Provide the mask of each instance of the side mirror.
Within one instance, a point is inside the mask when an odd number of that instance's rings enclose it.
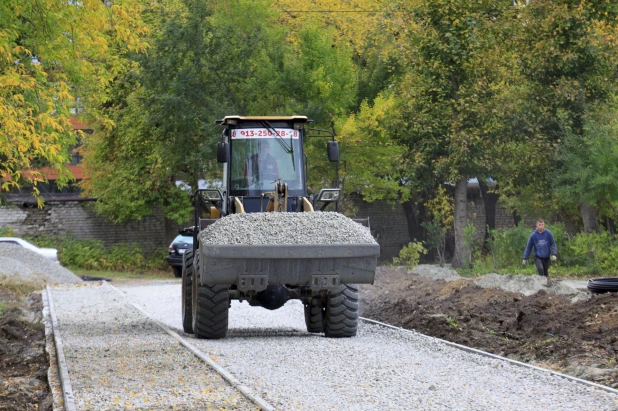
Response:
[[[322,203],[321,208],[320,206],[319,211],[324,211],[330,203],[335,203],[336,210],[338,210],[340,198],[341,198],[341,189],[337,188],[332,189],[324,189],[320,190],[319,194],[314,198],[314,204],[318,203]]]
[[[337,202],[340,200],[341,194],[341,188],[331,188],[329,189],[322,189],[319,193],[315,199],[316,202],[325,202],[323,203]]]
[[[229,143],[227,142],[219,142],[217,145],[217,161],[220,163],[226,163],[230,161],[230,150]]]
[[[330,162],[338,162],[339,160],[339,149],[338,142],[336,141],[329,141],[327,144],[327,148],[328,158]]]

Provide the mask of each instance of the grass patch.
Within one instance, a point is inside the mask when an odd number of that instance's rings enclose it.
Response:
[[[103,270],[88,270],[77,268],[69,268],[68,269],[78,276],[100,277],[113,280],[114,279],[159,279],[157,280],[166,279],[171,279],[175,278],[171,271],[155,270],[150,270],[142,272],[138,271],[125,271]]]
[[[29,294],[35,291],[44,289],[45,287],[44,283],[38,283],[26,281],[22,280],[18,281],[12,278],[4,278],[0,280],[0,287],[10,292],[15,295],[19,298],[23,298]]]

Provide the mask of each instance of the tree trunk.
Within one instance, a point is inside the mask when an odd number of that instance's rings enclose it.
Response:
[[[513,211],[512,212],[513,219],[514,223],[514,226],[518,226],[520,222],[522,219],[518,212],[515,210]]]
[[[464,227],[466,226],[467,216],[467,179],[465,176],[456,182],[455,191],[454,229],[455,243],[455,250],[452,264],[454,268],[464,268],[466,264],[466,258],[468,254],[464,240]]]
[[[608,217],[606,217],[606,228],[608,232],[610,235],[614,235],[616,231],[615,228],[616,226],[614,220]]]
[[[487,244],[489,237],[489,230],[492,230],[496,228],[496,212],[499,195],[494,192],[489,193],[489,188],[487,184],[479,179],[479,186],[483,199],[485,211],[485,220],[484,247],[487,251]],[[494,189],[495,192],[497,188],[497,184]]]
[[[581,212],[584,229],[584,232],[588,233],[595,232],[599,232],[599,225],[595,209],[593,205],[589,205],[582,203],[580,206],[580,212]]]
[[[422,201],[415,205],[415,200],[411,199],[402,204],[407,222],[407,227],[409,236],[411,242],[416,240],[419,241],[425,241],[426,237],[425,229],[421,225],[424,220],[425,214],[425,207]]]

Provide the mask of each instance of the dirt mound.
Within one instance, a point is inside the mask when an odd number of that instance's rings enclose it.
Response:
[[[596,382],[618,387],[618,375],[615,362],[618,351],[618,294],[607,294],[593,297],[588,301],[571,302],[567,299],[542,289],[535,294],[528,296],[498,288],[481,288],[472,281],[462,279],[454,281],[435,280],[409,274],[405,269],[380,267],[377,271],[375,286],[362,286],[361,312],[363,316],[497,354],[562,371],[573,370],[584,370],[582,375]]]
[[[48,363],[45,351],[45,333],[41,321],[42,300],[40,294],[34,293],[25,298],[14,292],[0,285],[0,351],[0,381],[4,381],[0,386],[0,410],[19,410],[26,409],[51,410],[53,398],[49,390],[47,376]]]

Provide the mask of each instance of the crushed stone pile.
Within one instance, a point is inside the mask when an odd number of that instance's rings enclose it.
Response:
[[[199,240],[204,244],[280,245],[301,244],[377,244],[369,229],[338,213],[334,212],[316,212],[314,213],[265,213],[233,214],[221,219],[204,230],[199,235]]]
[[[48,259],[34,252],[17,245],[9,244],[0,244],[0,280],[24,281],[42,286],[49,284],[75,283],[82,282],[80,278],[59,264]]]
[[[408,274],[417,275],[426,278],[437,280],[441,279],[448,282],[452,281],[456,281],[462,278],[456,271],[451,269],[447,267],[441,267],[437,265],[422,264],[417,266],[412,270],[407,272]]]
[[[558,295],[571,295],[578,294],[579,291],[568,285],[558,282],[553,285],[549,283],[546,277],[535,275],[528,276],[524,275],[501,275],[493,273],[494,274],[488,274],[479,279],[474,281],[476,285],[482,288],[499,288],[508,291],[519,293],[528,296],[535,294],[542,290],[552,293],[555,291]]]

